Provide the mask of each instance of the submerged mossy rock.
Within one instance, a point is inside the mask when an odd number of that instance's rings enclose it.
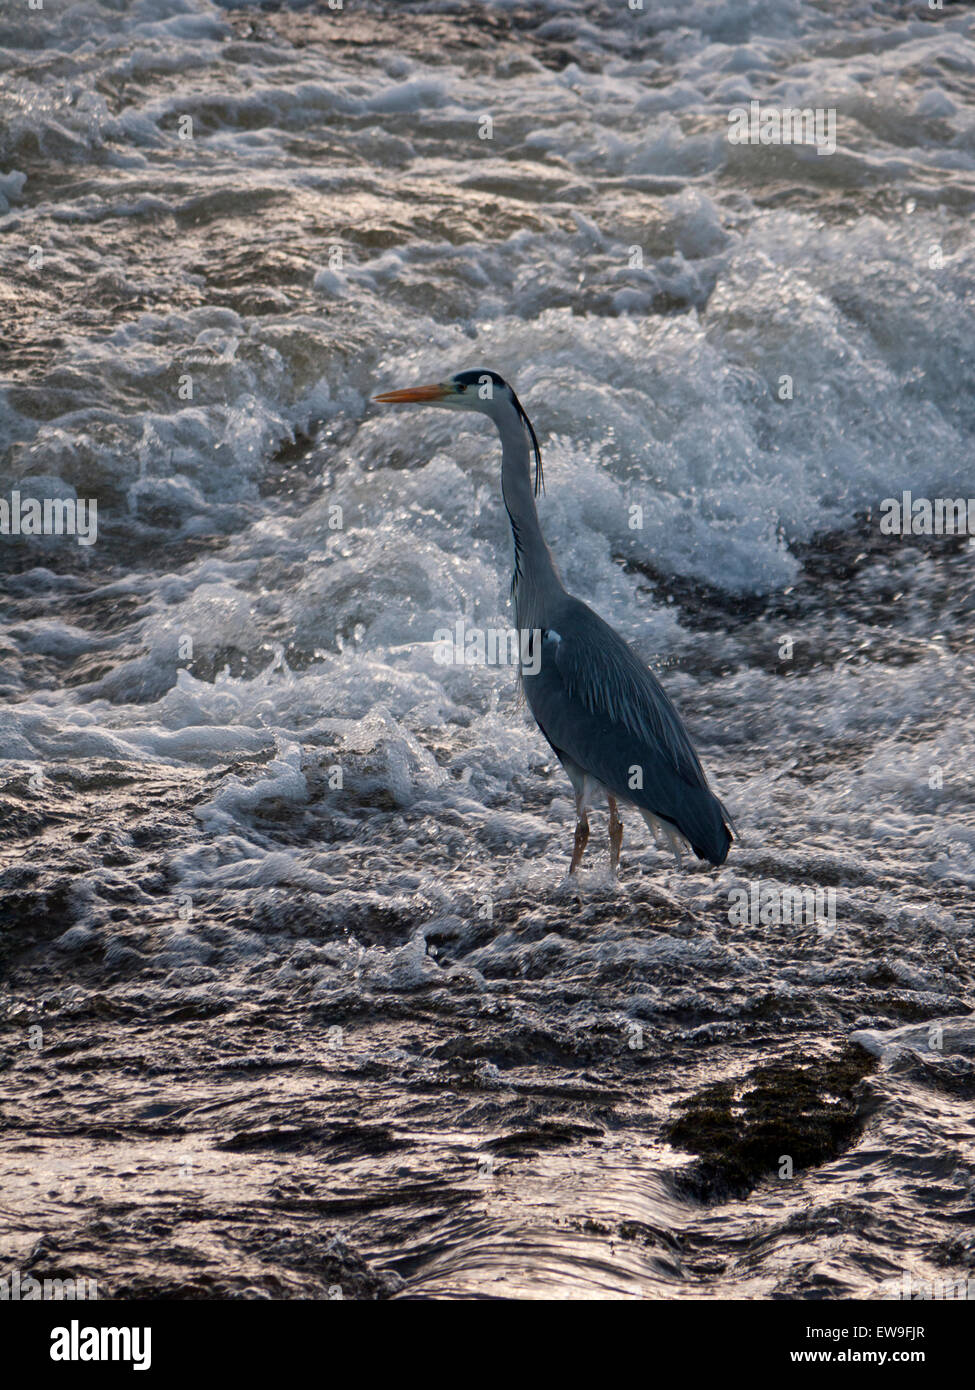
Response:
[[[678,1103],[679,1114],[667,1129],[667,1138],[675,1146],[698,1155],[699,1162],[679,1178],[680,1185],[705,1201],[744,1194],[766,1178],[783,1176],[784,1159],[791,1159],[791,1173],[826,1162],[847,1148],[859,1134],[869,1113],[859,1084],[875,1064],[875,1059],[859,1048],[847,1047],[841,1053],[813,1058],[796,1053],[751,1069],[743,1079],[720,1081]]]

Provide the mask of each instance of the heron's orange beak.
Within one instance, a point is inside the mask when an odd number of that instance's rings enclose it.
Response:
[[[414,387],[386,392],[372,397],[375,401],[383,403],[410,403],[438,401],[450,396],[453,392],[452,385],[443,383],[434,384]]]

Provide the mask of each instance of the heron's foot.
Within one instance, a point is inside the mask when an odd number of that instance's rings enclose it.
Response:
[[[583,814],[579,819],[576,827],[573,854],[569,870],[569,875],[574,875],[581,860],[589,838],[590,829],[587,815]]]
[[[608,798],[609,810],[609,825],[610,859],[611,872],[614,878],[617,877],[623,833],[623,824],[619,816],[617,803],[615,798],[611,796]]]

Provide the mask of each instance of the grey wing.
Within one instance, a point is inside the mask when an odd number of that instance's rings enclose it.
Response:
[[[525,696],[542,732],[558,754],[565,755],[615,794],[677,827],[700,858],[723,863],[731,840],[722,806],[709,789],[707,779],[679,715],[657,679],[618,634],[581,601],[570,598],[541,642],[541,657],[537,673],[524,675]]]

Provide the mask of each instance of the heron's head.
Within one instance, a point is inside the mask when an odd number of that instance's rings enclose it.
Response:
[[[541,456],[538,441],[530,421],[513,389],[498,373],[485,369],[475,369],[457,373],[441,382],[386,392],[375,396],[374,400],[381,403],[402,404],[414,403],[482,413],[494,419],[500,429],[502,417],[508,412],[514,412],[524,425],[530,438],[535,460],[535,491],[537,496],[542,486]]]
[[[459,372],[441,382],[386,392],[373,398],[380,403],[413,403],[494,414],[499,403],[509,404],[517,401],[512,389],[498,373],[484,369]]]

